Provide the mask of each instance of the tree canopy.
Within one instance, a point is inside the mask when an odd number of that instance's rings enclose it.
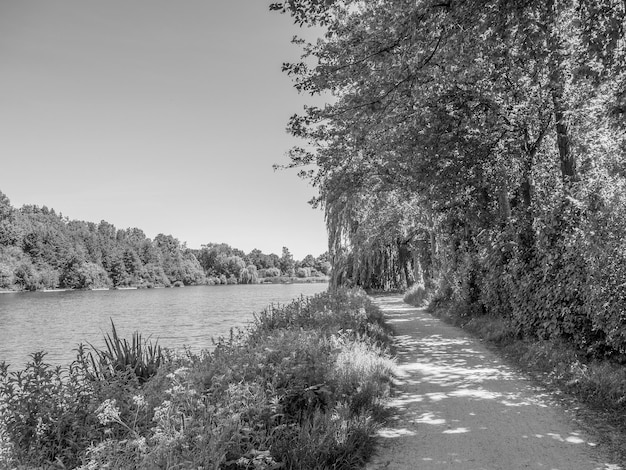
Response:
[[[289,166],[298,168],[320,191],[316,202],[324,207],[329,231],[334,283],[356,283],[371,288],[398,288],[418,282],[444,296],[461,300],[471,311],[507,314],[523,331],[544,336],[569,336],[591,348],[601,344],[626,353],[626,327],[616,330],[626,283],[624,249],[619,241],[624,237],[624,174],[626,151],[626,5],[622,0],[468,1],[401,0],[357,1],[293,0],[272,6],[301,24],[322,25],[326,33],[315,43],[294,39],[302,48],[302,60],[283,67],[301,93],[331,97],[323,108],[312,106],[290,119],[288,130],[305,143],[291,150]]]
[[[151,241],[140,228],[119,229],[104,220],[99,223],[71,220],[46,207],[26,206],[19,209],[13,208],[7,196],[0,192],[0,290],[30,290],[60,288],[86,289],[123,286],[153,287],[226,283],[257,283],[260,278],[294,274],[293,269],[302,263],[292,259],[288,270],[281,271],[280,258],[275,254],[267,255],[256,249],[249,254],[225,244],[206,244],[199,250],[192,250],[171,235],[159,234]],[[322,277],[329,273],[327,257],[305,257],[310,268],[308,275]],[[267,273],[267,269],[277,267],[278,273]]]

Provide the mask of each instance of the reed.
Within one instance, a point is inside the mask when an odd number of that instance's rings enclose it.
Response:
[[[136,376],[140,383],[144,383],[156,374],[157,370],[164,360],[164,352],[158,342],[144,341],[140,332],[133,333],[130,341],[119,337],[114,323],[111,318],[111,332],[104,335],[105,349],[99,349],[88,343],[92,350],[85,353],[80,349],[77,359],[89,377],[95,380],[108,380],[120,373],[131,371]]]

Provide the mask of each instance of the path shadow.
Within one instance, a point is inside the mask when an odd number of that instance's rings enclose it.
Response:
[[[462,330],[443,323],[426,312],[407,305],[397,298],[380,297],[376,300],[396,334],[395,343],[398,365],[395,381],[395,391],[390,404],[394,412],[387,426],[379,431],[383,448],[397,449],[409,446],[416,449],[410,459],[415,466],[367,467],[372,468],[413,468],[506,469],[529,468],[560,470],[617,470],[622,467],[608,464],[591,464],[586,452],[597,445],[569,423],[563,414],[554,411],[546,403],[546,393],[508,367],[476,340],[465,335]],[[506,466],[496,466],[504,460]]]

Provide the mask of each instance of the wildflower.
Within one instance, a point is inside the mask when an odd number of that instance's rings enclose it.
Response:
[[[173,380],[179,377],[183,377],[188,374],[186,373],[189,371],[189,367],[183,367],[180,367],[173,372],[170,372],[166,377],[171,380]]]
[[[43,436],[48,429],[50,425],[44,424],[43,419],[42,417],[39,417],[37,423],[35,432],[37,437],[39,437]]]
[[[139,408],[145,406],[146,404],[145,397],[141,395],[136,395],[132,397],[132,399],[133,403]]]
[[[164,400],[161,405],[154,410],[154,415],[153,420],[158,423],[162,421],[167,423],[171,410],[172,404],[170,400]]]
[[[101,424],[105,425],[114,422],[120,422],[120,412],[116,405],[116,399],[107,399],[97,408],[96,413],[97,417]]]
[[[132,442],[141,453],[144,454],[146,453],[148,448],[146,440],[146,438],[142,436],[138,438],[132,441]]]

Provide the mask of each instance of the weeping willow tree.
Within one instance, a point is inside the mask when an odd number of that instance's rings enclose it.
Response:
[[[329,235],[329,252],[333,263],[332,285],[355,284],[369,289],[386,290],[407,288],[417,282],[424,284],[433,277],[433,251],[429,245],[432,240],[426,218],[414,194],[385,188],[379,178],[370,176],[362,187],[337,185],[335,180],[327,178],[321,186],[321,192]]]

